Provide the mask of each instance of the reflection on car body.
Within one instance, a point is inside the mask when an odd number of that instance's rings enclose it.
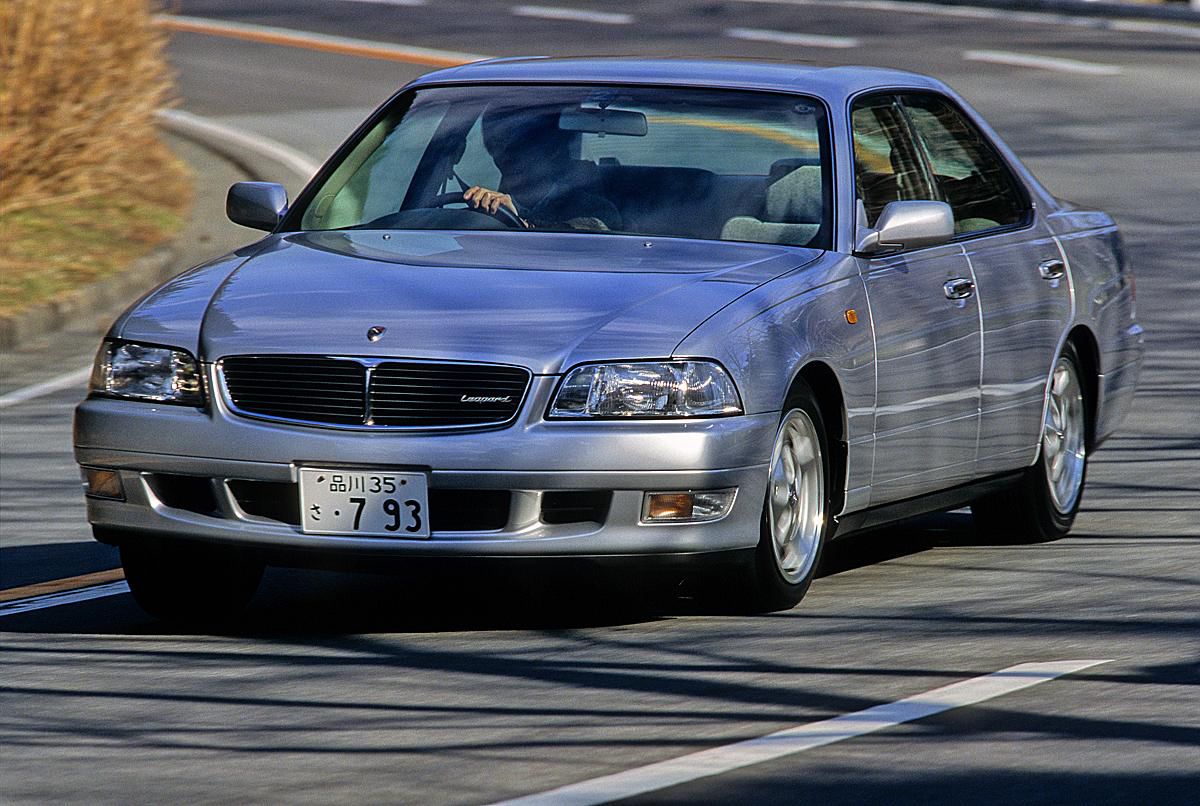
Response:
[[[98,356],[89,397],[77,410],[75,441],[96,538],[119,545],[131,588],[144,608],[166,616],[236,611],[251,597],[265,563],[339,564],[349,558],[665,558],[721,562],[707,581],[717,596],[759,610],[791,607],[806,593],[827,540],[923,512],[972,505],[981,527],[1018,542],[1065,535],[1078,511],[1088,458],[1127,413],[1143,356],[1132,279],[1113,220],[1052,197],[960,97],[930,77],[875,69],[624,59],[490,61],[431,73],[403,89],[355,132],[289,208],[280,187],[248,182],[231,188],[228,209],[233,220],[271,232],[259,242],[174,278],[136,304],[113,325]]]

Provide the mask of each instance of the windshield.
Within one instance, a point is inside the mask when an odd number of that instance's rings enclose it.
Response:
[[[402,95],[359,140],[293,214],[302,229],[525,229],[730,240],[829,248],[831,197],[823,107],[815,99],[748,91],[612,86],[478,86],[422,88]]]

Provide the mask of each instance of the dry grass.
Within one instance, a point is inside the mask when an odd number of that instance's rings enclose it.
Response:
[[[169,236],[178,227],[191,195],[186,170],[160,140],[154,112],[172,101],[173,78],[164,55],[165,34],[153,25],[153,0],[0,0],[0,311],[9,310],[123,267],[131,259]]]

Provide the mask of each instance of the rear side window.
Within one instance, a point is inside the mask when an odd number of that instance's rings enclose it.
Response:
[[[923,94],[903,96],[902,101],[915,134],[920,140],[931,167],[940,197],[950,205],[954,213],[956,232],[963,234],[1019,224],[1025,220],[1028,206],[1015,178],[983,134],[952,104],[939,96]]]
[[[873,226],[886,205],[892,201],[933,200],[936,196],[918,151],[910,136],[903,114],[894,97],[889,95],[857,100],[851,112],[855,161],[855,178],[858,197],[865,209],[867,226]]]

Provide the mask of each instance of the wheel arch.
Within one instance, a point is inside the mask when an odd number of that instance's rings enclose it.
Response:
[[[1094,449],[1100,402],[1100,382],[1101,374],[1100,353],[1097,339],[1090,329],[1084,325],[1077,325],[1068,334],[1066,342],[1073,345],[1082,365],[1080,369],[1085,384],[1087,423],[1086,443],[1088,450]]]
[[[847,416],[841,384],[833,368],[825,362],[814,360],[806,364],[797,372],[788,388],[787,399],[792,396],[801,383],[807,386],[815,397],[826,430],[826,441],[831,450],[831,514],[840,513],[845,505],[848,449],[847,442]]]

